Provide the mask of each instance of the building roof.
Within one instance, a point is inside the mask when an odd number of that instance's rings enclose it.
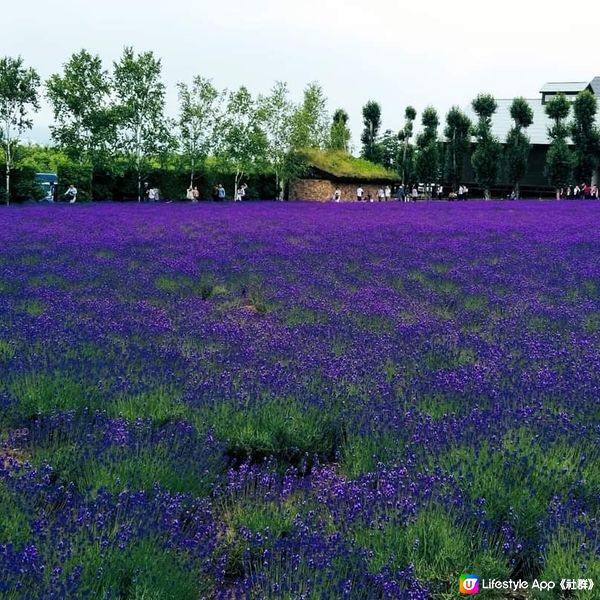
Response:
[[[316,170],[320,174],[325,174],[335,179],[345,180],[378,181],[398,181],[398,174],[388,170],[382,166],[373,163],[361,158],[356,158],[345,152],[341,151],[327,151],[315,149],[306,149],[299,152],[300,156],[311,169],[314,173]]]
[[[589,85],[593,92],[596,96],[600,96],[600,76],[596,76],[590,83]]]
[[[549,82],[543,85],[539,93],[557,93],[561,92],[566,93],[577,93],[582,91],[586,89],[591,83],[587,82]]]

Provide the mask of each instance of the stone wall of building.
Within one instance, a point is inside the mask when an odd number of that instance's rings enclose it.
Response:
[[[322,202],[331,201],[336,189],[340,189],[341,193],[341,201],[347,202],[352,201],[356,201],[356,191],[360,184],[364,191],[364,200],[370,193],[374,200],[377,200],[377,194],[380,187],[385,187],[385,185],[370,183],[337,183],[323,179],[296,179],[291,182],[289,200],[299,200],[318,201]]]

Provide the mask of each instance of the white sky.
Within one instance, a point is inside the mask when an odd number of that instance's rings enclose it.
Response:
[[[0,55],[20,55],[45,78],[60,69],[72,53],[83,48],[100,55],[108,68],[127,44],[139,50],[153,50],[163,61],[163,76],[169,90],[168,113],[177,113],[175,82],[189,80],[196,74],[211,77],[217,86],[232,89],[244,84],[254,92],[267,92],[275,80],[287,80],[297,101],[306,82],[319,80],[329,99],[329,110],[344,106],[350,115],[354,147],[360,147],[361,107],[370,98],[382,103],[383,128],[400,129],[406,104],[412,104],[419,112],[430,103],[443,114],[453,103],[465,107],[478,92],[489,92],[499,98],[536,97],[543,82],[555,80],[584,81],[600,75],[599,42],[600,3],[590,0],[573,0],[554,9],[554,3],[531,0],[505,0],[495,3],[470,0],[439,1],[415,0],[215,0],[22,0],[18,2],[3,0],[0,9]],[[47,106],[37,115],[33,140],[44,141],[52,116]]]

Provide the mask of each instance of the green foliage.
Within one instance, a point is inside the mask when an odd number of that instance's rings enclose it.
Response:
[[[399,158],[399,171],[402,176],[402,182],[403,186],[408,181],[414,178],[415,174],[415,163],[414,148],[410,143],[413,133],[413,124],[417,114],[415,109],[411,106],[407,106],[405,110],[405,124],[403,128],[399,133],[399,139],[402,143],[402,152]]]
[[[33,199],[34,200],[42,199],[45,195],[43,188],[34,180],[37,170],[31,166],[19,164],[17,166],[10,169],[10,192],[12,201],[20,202]],[[0,180],[0,197],[4,197],[6,190],[6,181],[3,176]],[[0,161],[0,172],[6,172],[6,164]]]
[[[308,149],[313,148],[322,149],[326,147],[328,142],[327,137],[329,129],[326,105],[327,105],[327,100],[321,85],[316,82],[312,82],[305,87],[303,102],[295,111],[292,117],[291,140],[291,148],[294,150]]]
[[[439,124],[439,120],[437,112],[433,107],[429,106],[423,111],[422,118],[423,131],[417,137],[416,143],[418,151],[416,161],[416,169],[419,179],[423,182],[428,184],[439,180],[440,154],[437,131]]]
[[[133,48],[126,47],[119,61],[114,63],[114,91],[116,99],[116,117],[119,123],[118,134],[118,147],[131,164],[137,175],[138,200],[141,199],[142,189],[141,182],[147,168],[149,158],[158,156],[174,145],[173,140],[164,117],[165,95],[165,87],[161,78],[162,68],[161,61],[155,58],[153,52],[146,52],[136,55]]]
[[[519,184],[527,172],[528,162],[530,150],[530,140],[522,130],[530,126],[533,121],[533,111],[526,99],[520,97],[514,99],[510,109],[510,113],[515,123],[513,127],[507,135],[506,143],[504,154],[508,179],[514,185],[514,189],[517,199],[519,196]]]
[[[497,139],[491,133],[491,119],[497,108],[497,104],[492,95],[480,94],[472,103],[473,108],[478,117],[478,121],[473,132],[477,140],[476,147],[471,160],[477,182],[484,188],[484,195],[487,200],[490,196],[490,188],[497,181],[501,151],[501,147]]]
[[[571,126],[571,136],[574,146],[575,175],[578,181],[590,181],[593,173],[598,168],[600,161],[600,130],[596,124],[597,102],[596,96],[587,89],[578,94],[573,104],[573,111],[574,117]]]
[[[234,198],[243,178],[253,171],[265,167],[267,160],[267,139],[264,129],[266,113],[243,85],[236,91],[230,93],[223,118],[220,122],[217,130],[218,140],[217,150],[220,161],[235,173],[234,188]]]
[[[329,150],[348,152],[351,137],[351,133],[348,127],[348,123],[349,117],[346,111],[342,109],[337,109],[334,114],[330,130],[329,142],[328,146]]]
[[[379,163],[381,159],[381,149],[378,142],[379,132],[381,125],[381,108],[380,104],[374,101],[368,101],[362,109],[364,128],[361,138],[362,146],[362,157],[367,160],[375,163]]]
[[[565,187],[569,184],[572,177],[575,158],[564,137],[553,140],[547,152],[545,170],[546,176],[550,184],[557,189],[561,187]]]
[[[13,166],[14,158],[14,148],[23,132],[32,128],[32,121],[28,114],[38,111],[40,107],[38,93],[40,82],[39,76],[34,69],[26,68],[21,57],[14,58],[6,56],[0,59],[0,142],[4,150],[6,175],[5,200],[8,205],[11,197],[10,180],[10,172]]]
[[[446,147],[445,170],[446,180],[451,183],[453,190],[457,189],[463,178],[463,170],[464,158],[470,146],[470,134],[471,124],[470,120],[457,106],[453,106],[449,111],[446,117],[446,126],[444,132],[447,142]]]
[[[193,80],[191,86],[180,82],[178,86],[180,109],[179,122],[179,139],[181,148],[190,170],[190,184],[193,185],[198,165],[207,157],[213,144],[214,134],[220,115],[223,96],[215,87],[210,80],[197,75]]]
[[[401,159],[400,156],[401,145],[397,133],[396,135],[389,129],[384,132],[380,142],[380,162],[385,168],[399,173]]]
[[[56,124],[51,127],[52,136],[59,148],[63,149],[70,159],[79,164],[97,165],[107,161],[110,149],[114,147],[117,124],[114,111],[110,101],[112,90],[108,72],[103,68],[100,56],[93,56],[84,49],[73,55],[66,64],[62,75],[55,74],[50,77],[47,83],[47,94],[53,109]]]
[[[277,198],[283,199],[287,182],[292,178],[302,173],[302,166],[294,160],[293,155],[295,150],[294,145],[295,127],[298,127],[302,119],[298,113],[296,108],[289,98],[289,91],[287,83],[278,81],[273,87],[270,94],[261,101],[265,115],[265,122],[264,126],[267,139],[267,157],[275,173]]]
[[[305,458],[309,461],[315,456],[329,460],[333,458],[341,442],[343,433],[335,405],[325,410],[319,407],[302,407],[298,401],[291,398],[267,400],[255,407],[245,409],[226,403],[222,403],[214,407],[206,416],[208,424],[213,428],[218,439],[226,443],[228,455],[237,462],[248,460],[259,461],[270,456],[285,463],[298,464]]]
[[[91,200],[93,196],[92,185],[92,181],[93,173],[91,165],[87,164],[70,163],[59,165],[57,172],[59,184],[58,196],[60,200],[64,200],[64,194],[70,184],[74,184],[78,191],[78,200]]]

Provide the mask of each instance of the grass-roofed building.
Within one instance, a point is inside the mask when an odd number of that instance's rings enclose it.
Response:
[[[336,189],[341,190],[341,201],[356,201],[356,191],[359,186],[363,188],[365,199],[369,193],[376,200],[378,189],[388,185],[392,188],[400,182],[398,174],[388,170],[383,167],[340,151],[326,151],[314,149],[301,151],[300,156],[304,164],[304,174],[290,182],[289,199],[294,200],[326,201],[331,200]]]

